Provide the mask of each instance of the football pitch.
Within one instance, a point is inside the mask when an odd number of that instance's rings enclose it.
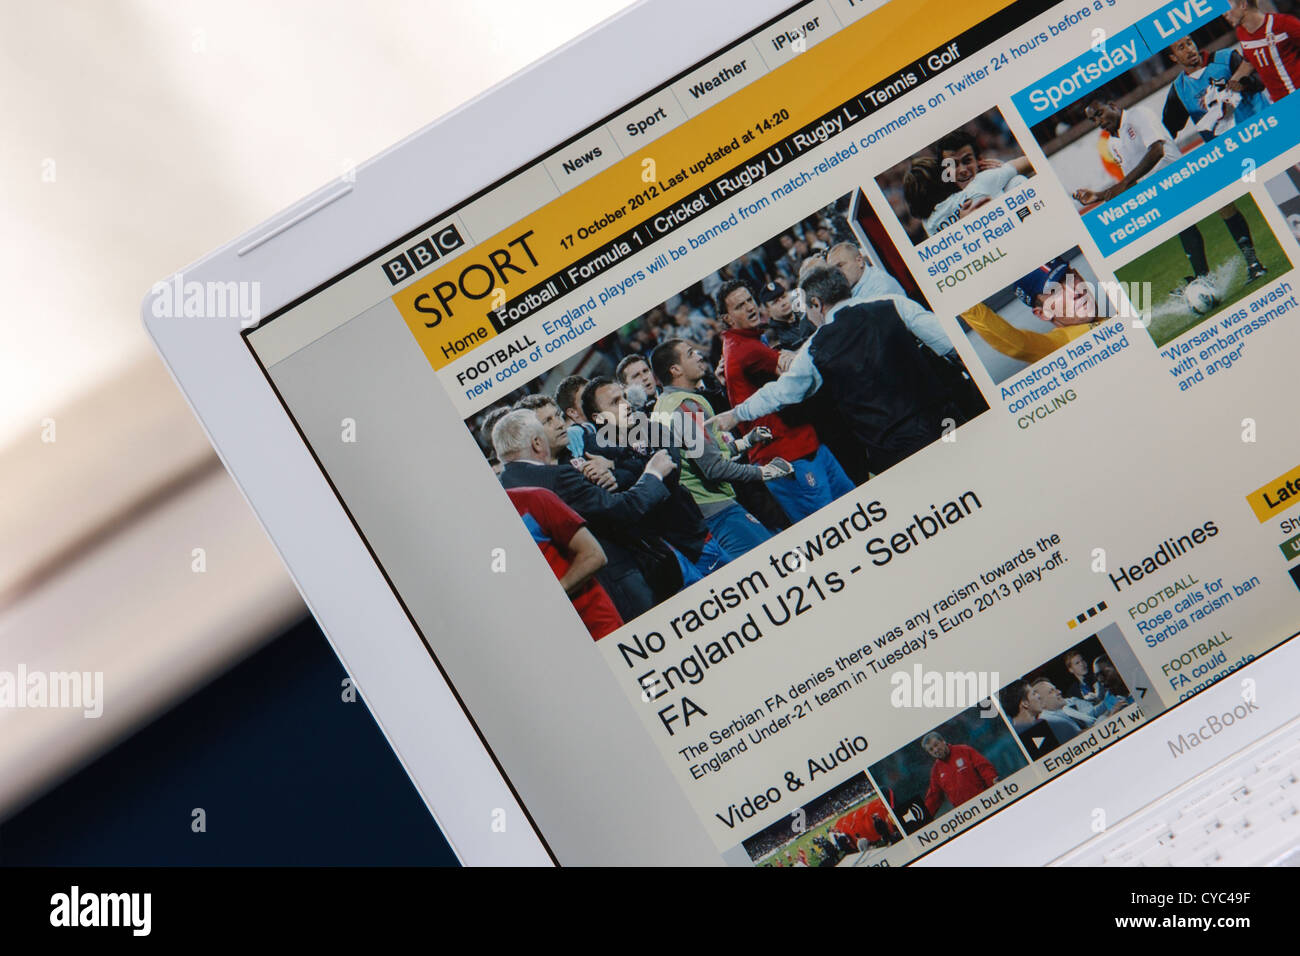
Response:
[[[816,866],[821,858],[821,852],[812,844],[813,838],[827,833],[831,824],[844,814],[837,814],[786,844],[757,865],[775,868],[779,860],[784,865],[789,865],[786,860],[787,852],[796,863],[800,849],[806,850],[809,865]]]
[[[1175,236],[1117,270],[1115,275],[1123,283],[1150,282],[1149,304],[1151,320],[1148,330],[1156,346],[1160,347],[1217,314],[1230,308],[1247,294],[1267,286],[1291,269],[1290,263],[1252,198],[1244,196],[1236,200],[1236,205],[1249,225],[1259,259],[1269,272],[1263,277],[1248,284],[1246,262],[1218,213],[1214,213],[1197,223],[1204,241],[1210,281],[1219,294],[1219,304],[1202,316],[1193,312],[1181,295],[1170,295],[1182,287],[1192,271],[1179,238]]]

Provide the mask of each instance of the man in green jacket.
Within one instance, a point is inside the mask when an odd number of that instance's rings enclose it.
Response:
[[[651,367],[661,386],[652,414],[659,427],[670,427],[674,442],[682,449],[681,483],[695,499],[715,540],[735,557],[767,541],[772,533],[737,501],[733,483],[764,481],[790,474],[791,466],[779,457],[762,466],[733,461],[733,457],[769,437],[766,429],[757,427],[733,445],[718,428],[706,428],[704,422],[715,414],[710,404],[697,390],[708,370],[708,363],[696,345],[683,339],[670,339],[657,346],[651,356]]]

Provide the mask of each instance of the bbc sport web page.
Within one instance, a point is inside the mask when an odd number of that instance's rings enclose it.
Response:
[[[635,716],[627,748],[653,748],[634,785],[685,797],[699,845],[735,866],[898,866],[935,849],[1293,636],[1300,601],[1300,442],[1285,395],[1300,334],[1293,266],[1300,254],[1300,95],[1300,21],[1217,0],[861,4],[822,0],[799,6],[459,207],[247,334],[247,341],[439,663],[463,697],[525,803],[550,781],[522,755],[514,728],[548,719],[515,666],[510,642],[545,643],[548,659],[593,676],[549,689],[590,706],[595,723]],[[534,626],[513,636],[450,624],[456,597],[429,583],[446,561],[481,563],[490,604],[526,604]],[[453,479],[482,529],[481,540],[449,543],[421,515]],[[1173,757],[1202,741],[1165,729]]]

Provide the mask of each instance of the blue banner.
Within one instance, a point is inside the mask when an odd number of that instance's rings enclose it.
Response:
[[[1296,142],[1294,131],[1300,123],[1300,98],[1299,94],[1287,97],[1264,113],[1185,154],[1181,160],[1147,176],[1125,192],[1085,214],[1082,220],[1103,254],[1109,256],[1136,239],[1147,234],[1209,196],[1239,181],[1254,181],[1254,170],[1294,146]]]
[[[1070,104],[1101,88],[1111,80],[1129,70],[1152,54],[1138,28],[1134,26],[1107,38],[1104,44],[1069,62],[1013,96],[1013,103],[1028,125],[1033,126]]]
[[[1168,48],[1173,42],[1206,25],[1227,11],[1230,5],[1229,0],[1179,0],[1138,21],[1136,27],[1144,38],[1150,50],[1154,52]]]
[[[1118,76],[1170,46],[1174,41],[1207,24],[1223,14],[1229,7],[1229,0],[1176,0],[1120,32],[1108,36],[1094,30],[1090,49],[1013,96],[1013,103],[1030,127],[1049,117],[1061,109],[1097,90]]]

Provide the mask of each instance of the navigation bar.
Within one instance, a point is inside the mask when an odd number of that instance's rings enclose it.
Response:
[[[788,164],[834,140],[843,144],[840,150],[829,153],[823,161],[833,166],[858,152],[858,142],[842,134],[891,103],[900,92],[965,63],[967,59],[1006,33],[1006,24],[995,16],[914,60],[903,68],[769,145],[766,150],[737,163],[728,157],[742,152],[738,136],[716,147],[705,159],[712,158],[723,171],[696,188],[677,196],[671,207],[619,233],[577,260],[531,285],[486,314],[493,330],[499,335],[564,296],[618,268],[634,253],[687,227],[718,206],[766,182],[771,189]],[[699,72],[707,73],[725,62],[725,58],[712,61]]]

